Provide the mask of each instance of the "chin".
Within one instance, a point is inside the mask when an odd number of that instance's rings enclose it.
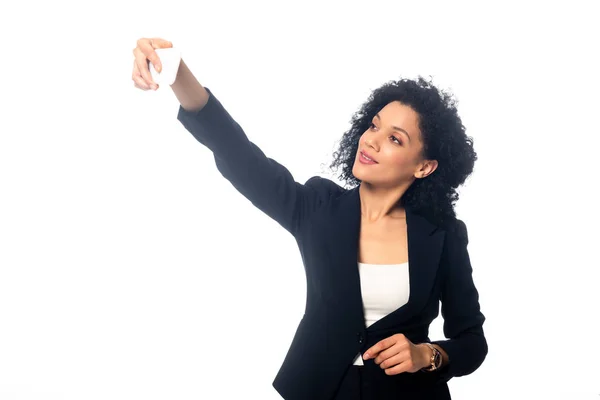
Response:
[[[352,173],[355,178],[362,182],[369,183],[369,181],[372,181],[372,179],[369,179],[369,174],[364,171],[365,170],[361,170],[360,165],[357,169],[356,163],[353,169],[352,168]]]
[[[352,172],[352,173],[355,178],[362,181],[363,180],[363,176],[364,174],[360,173],[363,171],[360,171],[360,167],[358,167],[356,161],[353,167]]]

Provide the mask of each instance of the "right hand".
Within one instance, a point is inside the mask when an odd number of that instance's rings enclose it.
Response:
[[[157,54],[154,50],[160,48],[172,48],[173,46],[171,42],[158,38],[140,38],[137,42],[137,47],[134,48],[133,53],[135,58],[133,68],[132,79],[134,82],[134,86],[142,90],[154,90],[158,89],[158,85],[153,80],[149,68],[148,62],[152,63],[157,72],[161,72],[162,66],[160,60]]]

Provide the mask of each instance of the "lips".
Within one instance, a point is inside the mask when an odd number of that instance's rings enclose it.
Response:
[[[373,161],[373,162],[377,163],[377,161],[369,154],[364,151],[360,151],[360,153],[361,153],[367,158]]]

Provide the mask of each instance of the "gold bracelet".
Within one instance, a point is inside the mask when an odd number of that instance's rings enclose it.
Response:
[[[442,357],[440,351],[431,344],[429,343],[422,343],[427,346],[432,350],[432,354],[430,360],[430,366],[428,367],[423,368],[422,371],[430,372],[433,371],[437,370],[441,365],[441,361]],[[440,365],[436,365],[436,360],[437,360]]]

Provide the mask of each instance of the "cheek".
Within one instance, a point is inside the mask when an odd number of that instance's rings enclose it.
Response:
[[[407,167],[412,165],[413,163],[413,159],[407,154],[394,154],[390,159],[390,164],[391,164],[397,167]]]
[[[408,154],[395,154],[388,159],[389,163],[393,170],[395,175],[399,176],[412,175],[414,168],[416,165],[416,158],[412,154]]]

